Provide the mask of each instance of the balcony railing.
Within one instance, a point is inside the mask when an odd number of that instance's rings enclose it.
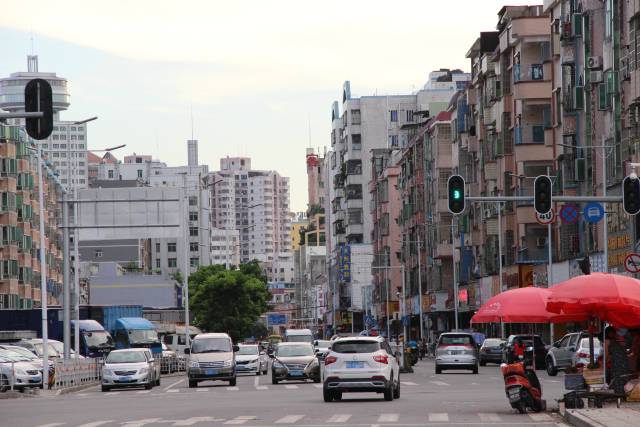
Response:
[[[514,137],[516,145],[527,144],[541,144],[545,142],[545,124],[535,124],[533,125],[527,125],[516,127],[514,131]]]
[[[543,64],[533,64],[526,68],[521,67],[521,64],[514,64],[513,71],[514,77],[513,79],[514,83],[530,81],[540,81],[544,80]]]

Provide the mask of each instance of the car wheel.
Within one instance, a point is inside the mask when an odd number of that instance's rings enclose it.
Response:
[[[193,380],[189,380],[189,388],[196,388],[198,386],[198,382]]]
[[[435,372],[436,374],[440,374],[442,373],[442,369],[438,367],[435,368]]]
[[[554,365],[553,360],[550,358],[549,357],[546,361],[546,370],[548,375],[551,376],[555,376],[558,374],[558,370]]]
[[[102,385],[101,390],[102,392],[106,392],[110,391],[110,387],[105,385]]]
[[[261,375],[261,371],[258,369],[256,373],[256,376],[260,376]]]
[[[395,399],[399,399],[400,397],[400,391],[401,384],[399,379],[398,378],[397,384],[394,390],[393,394],[393,398]]]
[[[158,386],[162,385],[161,384],[161,380],[159,377],[156,381],[155,385]]]
[[[319,376],[314,378],[313,377],[313,382],[316,383],[320,383],[321,381],[320,377]]]
[[[337,401],[341,401],[342,399],[342,391],[335,391],[333,395],[334,400]]]
[[[236,381],[237,383],[236,377],[232,378],[229,382],[229,385],[233,387],[237,386],[236,385]]]
[[[326,403],[332,402],[334,397],[334,393],[333,392],[326,389],[323,389],[323,396],[324,402],[328,402]]]
[[[394,393],[392,384],[390,384],[385,388],[384,393],[384,400],[387,401],[392,401],[394,397]]]
[[[153,382],[149,382],[151,383],[146,384],[144,388],[147,390],[151,390],[153,387]]]

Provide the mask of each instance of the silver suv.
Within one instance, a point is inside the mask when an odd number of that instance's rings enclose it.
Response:
[[[588,338],[587,334],[580,332],[575,333],[570,333],[566,335],[561,339],[553,344],[549,350],[546,357],[546,367],[547,373],[551,376],[557,375],[558,371],[572,367],[576,358],[576,354],[583,338]]]
[[[435,370],[436,374],[441,374],[443,370],[454,370],[458,369],[471,370],[474,374],[478,374],[478,356],[477,345],[472,334],[461,332],[442,333],[438,340],[436,351],[436,355]]]

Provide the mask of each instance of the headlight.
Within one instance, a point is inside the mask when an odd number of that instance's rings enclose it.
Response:
[[[233,361],[231,360],[226,360],[224,363],[224,367],[231,367],[233,363]]]
[[[28,375],[26,371],[22,369],[16,369],[15,372],[17,375],[23,375],[21,376]]]
[[[197,368],[199,367],[199,363],[196,361],[190,361],[189,363],[189,367],[192,368]]]
[[[149,372],[148,368],[142,368],[139,370],[139,374],[142,375],[144,375],[148,373]]]
[[[248,363],[252,363],[253,364],[258,362],[259,360],[260,359],[256,359],[252,360]]]
[[[103,369],[103,376],[109,376],[113,375],[113,371],[110,369]]]
[[[284,368],[285,366],[280,362],[276,360],[276,361],[273,362],[273,367],[276,368]]]

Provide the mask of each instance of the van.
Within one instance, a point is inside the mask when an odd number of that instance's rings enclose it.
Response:
[[[210,380],[228,381],[231,387],[236,385],[236,365],[235,354],[239,349],[238,345],[233,345],[231,338],[225,333],[206,333],[196,335],[192,341],[190,348],[185,348],[185,354],[190,354],[189,364],[187,370],[189,386],[191,388],[197,387],[198,382]]]
[[[161,343],[154,325],[148,320],[144,318],[131,317],[127,318],[120,318],[116,320],[114,328],[114,336],[116,349],[141,348],[149,348],[155,357],[160,357],[162,353]]]
[[[285,342],[305,342],[313,344],[314,339],[313,334],[310,329],[287,329],[285,332]]]
[[[79,340],[80,346],[80,354],[86,357],[97,358],[105,357],[109,352],[115,348],[113,340],[111,336],[100,323],[94,320],[87,319],[89,320],[79,320],[78,324],[80,336]],[[71,342],[74,342],[75,328],[75,320],[71,320]]]

